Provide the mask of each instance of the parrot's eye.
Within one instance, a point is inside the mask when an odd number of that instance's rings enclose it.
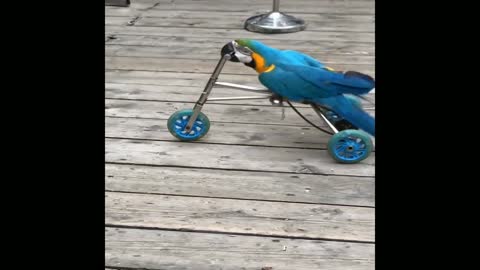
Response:
[[[237,50],[241,53],[247,55],[251,55],[252,53],[252,52],[249,48],[245,47],[238,47]]]
[[[235,41],[234,46],[236,51],[242,54],[250,56],[252,54],[252,50],[251,50],[247,47],[245,47],[238,45]]]

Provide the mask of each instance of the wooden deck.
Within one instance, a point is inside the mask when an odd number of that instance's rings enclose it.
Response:
[[[303,51],[339,70],[351,69],[375,76],[374,0],[281,0],[280,10],[307,20],[307,31],[277,35],[264,35],[243,30],[243,23],[248,17],[271,10],[272,0],[149,0],[133,0],[129,8],[105,7],[106,95],[106,175],[105,179],[106,221],[106,269],[187,269],[310,270],[314,269],[345,270],[375,269],[375,152],[361,164],[345,165],[335,163],[325,149],[330,136],[311,127],[288,107],[282,120],[282,108],[271,106],[268,101],[234,101],[205,105],[203,112],[210,118],[212,124],[208,135],[194,143],[179,142],[166,129],[167,118],[178,109],[192,108],[219,59],[221,46],[236,38],[255,38],[275,47]],[[254,71],[238,63],[227,63],[218,80],[255,86],[261,86]],[[212,96],[228,96],[245,93],[215,87]],[[307,117],[320,125],[320,120],[309,107],[300,106]]]

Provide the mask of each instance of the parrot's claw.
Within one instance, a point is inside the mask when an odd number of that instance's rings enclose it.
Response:
[[[283,106],[283,98],[280,96],[276,94],[272,94],[272,95],[269,99],[272,105],[277,106],[278,106],[282,107],[282,111],[281,120],[284,120],[285,118],[285,106]]]
[[[283,98],[281,96],[274,94],[269,98],[269,99],[272,105],[277,106],[283,106]]]

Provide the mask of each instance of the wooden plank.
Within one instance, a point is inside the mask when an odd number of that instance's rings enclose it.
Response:
[[[330,137],[325,135],[313,127],[300,127],[252,124],[224,123],[213,122],[210,127],[209,136],[205,137],[198,143],[210,143],[231,144],[257,146],[290,147],[316,149],[326,149],[327,144]],[[116,118],[106,117],[105,122],[105,136],[108,137],[134,139],[172,141],[179,141],[170,134],[167,128],[167,120],[132,118]]]
[[[161,71],[162,72],[189,72],[212,73],[220,58],[218,53],[217,59],[186,59],[173,57],[167,58],[134,57],[113,57],[105,56],[105,63],[107,69],[128,70]],[[333,59],[326,59],[322,61],[336,70],[368,71],[363,73],[371,74],[374,68],[373,63],[352,63],[338,62]],[[255,75],[259,74],[255,70],[240,63],[232,63],[229,65],[225,65],[221,72],[225,74],[246,74]]]
[[[204,10],[200,11],[184,10],[173,10],[157,9],[144,11],[133,8],[129,9],[125,9],[107,8],[105,11],[105,17],[129,17],[136,14],[142,18],[159,19],[178,19],[186,20],[209,19],[213,19],[222,21],[227,24],[232,20],[245,21],[246,17],[263,14],[263,12],[258,10],[251,12],[247,14],[242,11],[235,11],[231,10],[225,11],[212,11]],[[375,14],[346,14],[324,13],[319,13],[313,12],[311,13],[302,13],[302,19],[306,20],[309,22],[322,22],[331,23],[336,21],[341,23],[345,22],[370,23],[370,24],[375,23]],[[156,22],[150,22],[154,24],[161,23],[160,20]],[[223,1],[222,2],[225,6],[229,4]],[[133,9],[137,13],[132,13]],[[147,20],[145,23],[149,23]]]
[[[256,234],[274,236],[299,237],[348,241],[374,242],[375,222],[375,209],[371,208],[344,206],[318,205],[295,203],[244,200],[156,195],[110,192],[105,192],[105,199],[106,210],[105,217],[105,224],[120,226],[138,226],[152,228],[183,230],[196,230],[214,232]]]
[[[206,104],[202,110],[211,121],[216,121],[226,123],[240,123],[263,124],[290,125],[302,127],[306,125],[303,120],[294,112],[290,110],[285,112],[285,119],[281,120],[282,112],[280,107],[271,106],[267,107],[240,105],[212,104]],[[105,101],[105,116],[145,118],[158,119],[167,120],[176,110],[183,109],[193,108],[193,103],[156,102],[150,101],[126,100],[113,100],[109,99]],[[305,115],[308,119],[317,120],[316,122],[321,123],[321,121],[311,108]]]
[[[149,141],[141,140],[116,139],[105,139],[106,146],[105,161],[111,163],[138,164],[164,166],[173,166],[203,168],[214,168],[232,170],[240,170],[274,172],[299,173],[311,174],[334,175],[364,176],[371,177],[375,176],[375,152],[371,153],[370,157],[357,164],[341,164],[333,160],[326,150],[322,150],[249,146],[206,144],[179,142]]]
[[[214,54],[217,55],[219,51],[229,40],[224,37],[213,37],[206,39],[199,37],[177,36],[176,35],[168,36],[136,35],[115,34],[115,35],[106,34],[107,37],[111,37],[106,45],[150,46],[151,47],[166,47],[174,52],[175,49],[192,48],[218,51]],[[310,54],[317,53],[321,53],[335,55],[358,55],[375,56],[375,44],[367,44],[348,41],[344,41],[327,42],[315,40],[283,40],[271,39],[275,36],[264,36],[259,40],[273,47],[280,49],[293,49]]]
[[[208,11],[216,11],[221,12],[225,11],[238,12],[243,12],[247,18],[259,12],[263,13],[271,11],[272,7],[272,2],[266,1],[249,0],[237,1],[227,1],[223,0],[219,3],[217,0],[201,1],[181,1],[175,0],[141,1],[135,0],[129,7],[143,14],[151,14],[155,15],[158,12],[162,12],[165,10],[176,10],[199,11],[203,12]],[[296,12],[298,17],[307,14],[375,14],[375,1],[353,1],[349,0],[345,1],[331,1],[327,0],[311,1],[300,1],[296,0],[291,3],[283,1],[280,6],[280,11],[290,13],[295,16]],[[115,9],[108,7],[109,11],[108,16],[113,16],[118,14]]]
[[[135,18],[132,16],[128,16],[130,17],[105,17],[105,25],[126,26],[124,25],[126,25],[132,20]]]
[[[304,203],[337,204],[375,207],[375,202],[374,194],[375,186],[374,178],[365,177],[312,175],[259,172],[232,171],[221,173],[217,170],[170,167],[159,167],[113,164],[105,164],[105,188],[109,191],[115,191],[175,195],[197,196],[222,198],[295,202]]]
[[[198,87],[199,94],[203,90],[211,75],[211,73],[198,73],[164,72],[145,71],[135,70],[117,70],[105,69],[105,80],[107,83],[128,84],[138,84],[174,86],[187,86]],[[225,74],[221,73],[219,77],[218,81],[254,86],[261,86],[261,85],[256,74]],[[371,76],[376,76],[373,72]]]
[[[156,85],[185,86],[192,86],[199,87],[200,94],[211,75],[211,73],[192,73],[170,72],[156,72],[150,71],[128,70],[119,70],[105,69],[105,81],[108,83],[126,83]],[[248,75],[242,74],[220,74],[219,81],[255,86],[261,86],[257,75],[253,74]]]
[[[289,239],[279,238],[198,233],[118,228],[105,228],[105,258],[107,267],[122,267],[126,268],[182,270],[188,269],[203,270],[262,270],[269,266],[271,270],[307,270],[318,269],[341,270],[371,270],[375,268],[375,245],[371,244],[310,240]]]
[[[224,38],[213,38],[206,40],[194,37],[190,38],[177,37],[173,36],[169,37],[145,36],[121,35],[106,35],[107,42],[105,43],[107,55],[114,56],[116,51],[122,50],[133,54],[126,56],[135,56],[136,51],[152,52],[160,56],[169,53],[169,56],[195,51],[195,54],[206,54],[199,56],[206,57],[213,57],[210,59],[218,59],[220,49],[229,41]],[[375,57],[375,44],[363,45],[365,44],[351,43],[342,45],[338,43],[336,44],[324,43],[317,41],[306,42],[270,40],[263,39],[261,40],[273,47],[286,50],[293,49],[322,59],[326,56],[357,57],[361,56],[370,57]],[[192,56],[193,60],[198,57]]]
[[[199,97],[203,89],[198,87],[182,86],[145,85],[141,84],[127,84],[105,83],[105,97],[111,99],[122,99],[139,100],[183,102],[188,101],[195,102]],[[227,97],[251,95],[255,96],[255,93],[241,91],[229,88],[215,87],[215,88],[210,97]],[[227,104],[259,105],[266,106],[271,106],[271,104],[266,97],[265,99],[258,100],[243,100],[223,101],[220,103]],[[308,105],[299,104],[299,106],[305,107]]]
[[[324,135],[321,131],[309,126],[301,127],[252,124],[224,123],[212,122],[208,136],[203,138],[199,143],[234,144],[241,145],[260,146],[283,147],[292,147],[314,149],[326,149],[330,136]],[[105,122],[105,136],[117,138],[152,140],[171,141],[177,141],[177,139],[170,134],[167,128],[167,120],[148,119],[136,118],[116,118],[106,117]],[[321,125],[325,128],[327,126]]]
[[[157,27],[141,26],[125,26],[105,25],[105,33],[110,34],[137,35],[144,36],[148,35],[155,36],[168,36],[191,37],[197,37],[207,39],[213,37],[217,38],[222,37],[227,41],[225,43],[231,40],[241,38],[249,38],[261,40],[266,37],[266,34],[251,32],[241,29],[214,29],[198,28],[176,27],[165,27],[161,28]],[[360,33],[356,32],[316,32],[306,30],[285,35],[268,35],[268,38],[279,40],[287,40],[291,39],[298,40],[311,40],[320,41],[332,44],[340,42],[345,43],[352,43],[373,44],[375,41],[375,33],[364,32]]]
[[[227,123],[242,123],[257,124],[280,125],[288,125],[302,127],[309,126],[306,122],[291,109],[285,107],[285,118],[282,120],[282,108],[274,106],[234,105],[228,104],[207,104],[203,107],[202,112],[212,121]],[[129,100],[119,100],[107,99],[105,102],[105,115],[112,117],[127,117],[142,118],[161,119],[166,120],[176,111],[182,109],[191,109],[195,105],[191,103],[161,102],[151,101]],[[321,126],[325,125],[318,115],[311,108],[301,107],[297,109],[309,120]],[[375,116],[375,111],[366,111]]]
[[[144,14],[140,15],[140,19],[135,22],[135,26],[172,27],[204,28],[223,29],[244,29],[245,20],[249,17],[243,12],[218,12],[220,11],[212,12],[205,11],[199,12],[193,11],[163,11],[162,9],[161,13],[145,16]],[[374,15],[342,15],[320,14],[301,14],[302,18],[307,22],[307,31],[324,31],[347,32],[374,32]],[[256,14],[248,14],[251,16],[259,14],[257,11]],[[107,20],[106,24],[110,24]]]
[[[127,84],[105,83],[105,97],[112,99],[124,99],[139,100],[162,101],[185,102],[187,101],[195,102],[199,97],[203,88],[187,86],[151,85],[137,84]],[[233,89],[216,86],[209,97],[232,97],[246,95],[251,95],[255,96],[255,93],[245,92]],[[222,101],[223,104],[252,105],[265,106],[272,106],[269,100],[266,97],[265,99],[255,100],[244,100]],[[373,109],[374,104],[361,100],[367,110]],[[370,93],[364,96],[374,103],[375,99],[375,93]],[[306,107],[310,108],[310,106],[305,104],[296,104],[295,107]]]
[[[245,12],[232,10],[222,11],[211,11],[205,10],[197,11],[181,10],[156,9],[141,13],[141,17],[145,19],[181,19],[185,20],[208,19],[212,19],[212,24],[218,22],[213,22],[213,20],[223,21],[223,23],[229,23],[233,20],[240,20],[244,21],[246,16],[263,14],[261,11],[256,11],[252,14],[245,15]],[[322,22],[328,23],[335,22],[367,23],[371,24],[375,22],[375,14],[334,14],[330,13],[326,14],[318,13],[308,13],[302,14],[302,18],[309,21]],[[148,21],[148,20],[143,23],[161,23],[161,20],[155,21]],[[226,1],[221,1],[225,6],[229,5]],[[105,17],[110,17],[108,12]],[[115,14],[111,14],[111,16],[118,16]]]
[[[176,47],[164,46],[160,47],[146,46],[134,46],[114,45],[106,44],[105,49],[105,55],[112,58],[116,56],[125,57],[142,57],[151,59],[158,58],[166,58],[170,60],[171,58],[178,59],[213,60],[218,61],[220,57],[220,53],[221,45],[215,48],[195,47]],[[372,65],[372,70],[375,63],[375,56],[366,54],[334,54],[320,51],[318,52],[312,52],[307,54],[326,64],[338,64],[336,63],[354,65]],[[248,69],[248,67],[242,67],[240,69]],[[239,69],[237,64],[235,69]]]
[[[159,5],[153,8],[149,13],[153,15],[156,10],[181,10],[204,11],[238,11],[245,12],[247,17],[250,15],[249,13],[257,11],[268,12],[272,10],[272,1],[260,1],[254,0],[234,1],[230,1],[222,5],[213,0],[201,1],[177,0],[173,1],[167,0],[161,0]],[[307,2],[300,4],[295,1],[282,1],[280,5],[280,10],[283,12],[287,12],[291,15],[295,16],[295,13],[320,13],[343,14],[375,14],[375,1],[341,1]]]
[[[322,5],[326,3],[337,3],[337,4],[341,3],[347,5],[351,5],[368,4],[375,0],[296,0],[296,3],[301,4],[313,4],[317,3]],[[136,0],[131,4],[138,4],[157,3],[162,4],[168,2],[168,3],[177,1],[178,2],[183,2],[178,0],[173,1],[171,0]],[[238,2],[240,2],[248,4],[252,2],[259,1],[257,0],[240,0],[242,1],[234,0],[223,0],[220,2],[227,4]],[[192,1],[197,2],[218,3],[218,0],[182,0],[187,2]],[[270,6],[272,4],[267,2]],[[283,0],[286,1],[288,0]]]
[[[110,17],[134,17],[139,15],[143,12],[137,9],[138,8],[140,7],[138,2],[134,2],[128,7],[121,7],[107,6],[105,9],[105,18]],[[143,4],[143,6],[151,6],[154,4]]]
[[[106,12],[106,18],[139,16],[141,18],[134,24],[137,26],[177,27],[210,28],[230,28],[243,29],[245,20],[249,17],[263,13],[259,11],[250,12],[222,11],[196,11],[174,10],[157,10],[146,12],[138,11],[134,12],[131,10],[127,12],[123,10],[112,10],[108,9]],[[363,15],[343,14],[335,14],[329,13],[323,14],[316,13],[312,14],[302,14],[301,18],[307,22],[308,31],[367,32],[374,32],[375,16],[372,14]]]

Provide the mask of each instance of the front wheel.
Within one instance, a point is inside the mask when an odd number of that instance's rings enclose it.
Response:
[[[170,116],[167,123],[169,132],[174,136],[182,141],[192,141],[200,139],[208,133],[210,126],[210,122],[207,116],[201,112],[200,112],[191,129],[189,133],[184,129],[188,123],[190,118],[193,114],[193,109],[184,109],[176,112]]]
[[[347,164],[357,163],[367,158],[370,154],[372,150],[373,146],[372,140],[368,134],[360,130],[347,129],[334,134],[331,138],[328,143],[328,151],[331,156],[337,161],[341,163],[349,163]]]

